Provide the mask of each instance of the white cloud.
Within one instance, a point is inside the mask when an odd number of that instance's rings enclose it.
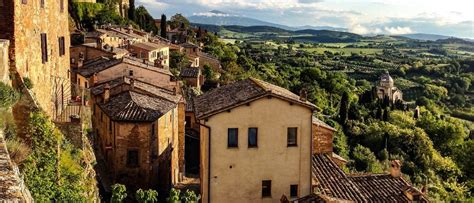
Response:
[[[395,27],[385,27],[384,30],[387,34],[396,35],[408,34],[413,33],[413,32],[410,27],[402,27],[399,26]]]

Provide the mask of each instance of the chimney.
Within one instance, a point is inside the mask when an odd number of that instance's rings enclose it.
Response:
[[[97,73],[94,73],[90,80],[90,85],[91,87],[95,86],[95,85],[97,82],[98,78],[97,77]]]
[[[110,93],[110,85],[107,83],[104,88],[104,91],[102,97],[103,95],[103,103],[107,103],[109,101]]]
[[[390,170],[390,175],[395,178],[396,178],[401,176],[401,162],[398,160],[393,160],[391,161]]]
[[[134,88],[134,79],[132,76],[130,79],[130,90],[133,90]]]
[[[300,100],[304,102],[308,101],[307,100],[307,93],[306,89],[302,89],[301,91],[300,89]]]

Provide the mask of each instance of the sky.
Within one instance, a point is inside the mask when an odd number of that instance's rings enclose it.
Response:
[[[314,26],[328,26],[346,28],[351,32],[364,35],[383,34],[389,34],[393,35],[400,34],[425,33],[447,35],[474,39],[474,0],[135,0],[137,5],[144,5],[156,19],[164,13],[169,17],[179,12],[185,16],[198,15],[211,15],[210,10],[218,10],[233,15],[249,17],[265,21],[294,27],[307,25]]]

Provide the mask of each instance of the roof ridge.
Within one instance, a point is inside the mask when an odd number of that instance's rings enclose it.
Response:
[[[269,90],[265,85],[261,83],[262,81],[252,77],[247,78],[256,84],[256,85],[267,92],[271,92],[270,93],[272,92],[270,88]]]

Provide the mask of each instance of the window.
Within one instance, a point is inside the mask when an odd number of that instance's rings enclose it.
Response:
[[[90,88],[88,86],[88,82],[86,80],[85,82],[85,88]]]
[[[298,197],[298,185],[290,185],[290,197]]]
[[[238,128],[229,128],[228,131],[228,147],[231,148],[238,147]]]
[[[61,56],[65,55],[65,38],[63,37],[59,37],[59,56]]]
[[[129,70],[129,75],[131,78],[134,74],[133,70]]]
[[[254,148],[258,146],[257,143],[258,132],[258,128],[249,128],[248,131],[248,147],[250,148]]]
[[[45,0],[40,0],[40,4],[41,8],[44,8],[45,2]]]
[[[128,150],[127,155],[127,166],[130,167],[138,167],[139,165],[139,155],[138,150]]]
[[[27,4],[27,0],[22,0],[23,5],[24,4]]]
[[[297,128],[295,127],[290,127],[289,129],[288,127],[287,136],[287,146],[297,146]]]
[[[63,13],[64,11],[64,0],[60,0],[60,12]]]
[[[262,183],[262,197],[271,197],[271,180],[263,180]]]
[[[42,62],[43,64],[47,62],[48,61],[47,44],[47,37],[46,33],[42,33],[41,36],[41,48],[42,58]]]

